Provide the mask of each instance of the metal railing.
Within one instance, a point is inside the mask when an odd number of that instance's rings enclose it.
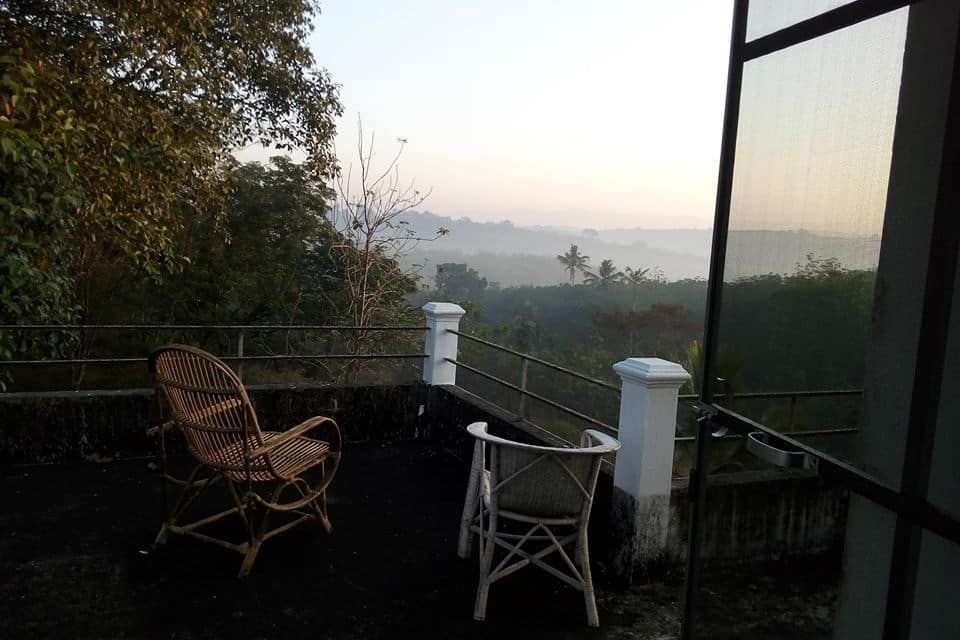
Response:
[[[573,417],[614,434],[618,433],[618,428],[554,400],[528,390],[528,369],[531,362],[614,393],[619,397],[621,389],[618,385],[592,377],[565,367],[464,332],[448,329],[449,333],[500,352],[520,358],[520,384],[515,384],[454,358],[446,358],[447,361],[476,375],[516,392],[518,396],[518,406],[517,417],[542,430],[550,431],[545,427],[531,422],[527,414],[526,398],[531,398]],[[858,389],[837,389],[760,392],[749,392],[731,395],[736,400],[790,399],[788,424],[788,429],[794,428],[797,405],[801,399],[853,396],[863,393]],[[795,437],[805,437],[856,433],[858,429],[851,427],[836,428],[789,432]],[[679,394],[678,401],[697,401],[700,397],[696,394]],[[694,436],[676,436],[676,442],[694,441]],[[726,394],[715,394],[714,399],[724,399]]]
[[[241,381],[243,376],[243,363],[250,361],[340,360],[391,359],[423,359],[429,357],[424,353],[381,353],[285,354],[247,355],[245,351],[245,337],[249,334],[286,331],[313,331],[322,332],[345,331],[355,333],[371,331],[380,332],[396,332],[429,331],[428,327],[421,325],[409,326],[359,325],[263,325],[213,324],[209,325],[189,324],[77,324],[46,325],[34,324],[30,325],[0,325],[0,331],[60,332],[125,331],[139,332],[150,331],[174,332],[188,331],[236,332],[236,353],[216,356],[225,361],[237,362],[236,372]],[[148,356],[132,357],[107,357],[23,359],[0,360],[0,368],[12,366],[63,366],[144,364],[148,362]]]
[[[525,367],[527,362],[533,362],[548,368],[612,391],[618,394],[622,391],[619,386],[599,379],[588,376],[570,369],[536,357],[529,354],[523,353],[478,337],[448,328],[448,332],[486,346],[518,357],[522,359],[522,366]]]
[[[449,332],[465,339],[513,356],[520,359],[520,384],[517,385],[453,358],[446,358],[448,362],[518,393],[518,417],[542,430],[550,430],[529,420],[526,398],[531,398],[575,418],[614,434],[618,433],[618,428],[570,407],[528,389],[529,363],[533,363],[614,393],[619,397],[621,390],[619,386],[581,373],[523,352],[512,349],[464,332],[448,329]]]
[[[815,399],[833,397],[849,397],[862,395],[862,389],[831,389],[827,390],[807,390],[735,393],[731,395],[733,401],[748,400],[783,399],[790,399],[787,427],[783,432],[797,438],[831,435],[839,435],[857,433],[859,429],[852,427],[838,427],[834,428],[794,431],[796,424],[796,413],[798,404],[801,399]],[[680,394],[678,400],[695,401],[699,400],[699,396],[695,394]],[[692,436],[677,436],[675,441],[682,442],[694,441],[696,437]],[[715,400],[722,400],[728,397],[724,392],[713,396]],[[729,434],[723,438],[739,438],[739,434]]]
[[[536,393],[530,391],[525,388],[525,384],[521,387],[493,375],[451,358],[446,358],[447,361],[484,378],[516,391],[520,394],[520,407],[521,411],[518,415],[522,420],[527,420],[523,398],[530,397],[579,419],[614,433],[618,432],[617,428]],[[526,382],[525,374],[522,381]]]

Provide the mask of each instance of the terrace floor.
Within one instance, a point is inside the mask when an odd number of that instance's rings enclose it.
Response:
[[[676,638],[682,578],[657,580],[626,590],[614,588],[600,565],[596,577],[601,629],[586,628],[581,595],[541,571],[524,571],[492,587],[486,623],[471,620],[477,577],[476,561],[461,561],[454,553],[466,475],[463,464],[437,446],[411,443],[349,446],[329,496],[334,532],[328,536],[307,524],[266,543],[249,578],[236,579],[240,555],[175,536],[158,551],[150,548],[161,518],[159,483],[145,460],[90,464],[0,468],[3,496],[0,511],[0,625],[3,638],[326,638]],[[817,638],[827,622],[823,613],[833,596],[816,586],[784,599],[784,585],[727,573],[715,582],[705,604],[730,626],[711,638]]]

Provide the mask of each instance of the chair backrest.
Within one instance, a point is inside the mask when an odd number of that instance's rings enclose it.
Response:
[[[487,433],[487,425],[481,422],[468,425],[468,431],[483,442],[484,454],[489,470],[491,502],[498,509],[540,518],[555,518],[588,517],[603,456],[619,449],[621,444],[615,439],[595,430],[583,431],[580,448],[568,448],[537,446],[511,441]]]
[[[263,442],[255,413],[243,385],[231,369],[216,357],[200,349],[183,345],[168,345],[157,350],[150,356],[149,366],[156,390],[166,401],[194,456],[207,465],[226,471],[251,472],[251,466],[247,460],[247,451],[261,446]]]

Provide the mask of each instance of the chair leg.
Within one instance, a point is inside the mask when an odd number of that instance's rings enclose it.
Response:
[[[588,626],[593,627],[599,627],[599,621],[591,572],[588,546],[587,527],[587,523],[581,523],[577,544],[576,557],[584,583],[583,590],[587,614]]]
[[[187,478],[174,507],[165,513],[165,518],[152,546],[155,548],[166,543],[168,539],[168,527],[176,524],[181,515],[191,504],[211,483],[218,474],[213,474],[197,486],[198,482],[196,478],[203,469],[204,465],[196,465]],[[167,503],[166,486],[168,482],[165,476],[163,480],[164,488],[164,502],[165,508]]]
[[[490,585],[490,575],[494,552],[496,545],[494,541],[496,534],[496,516],[491,516],[486,541],[481,541],[480,568],[480,579],[475,603],[474,620],[484,621]],[[480,536],[484,536],[481,516],[480,525]]]
[[[155,539],[153,545],[153,549],[163,545],[167,542],[168,538],[167,522],[166,521],[162,523],[160,530],[157,535]]]
[[[245,555],[238,574],[240,578],[245,577],[249,575],[263,542],[264,536],[266,534],[270,510],[265,508],[258,527],[254,529],[253,524],[250,520],[253,514],[249,513],[247,517],[249,536],[247,551]]]
[[[327,512],[326,493],[324,490],[318,498],[310,503],[311,510],[312,510],[317,521],[327,534],[332,533],[333,528]]]
[[[258,539],[248,545],[248,549],[242,562],[238,575],[239,579],[248,576],[251,570],[259,552],[262,542]]]
[[[482,471],[483,459],[482,444],[478,439],[474,446],[474,451],[461,520],[457,551],[459,557],[465,559],[470,556],[472,544],[471,525],[476,515],[479,498],[480,475]]]

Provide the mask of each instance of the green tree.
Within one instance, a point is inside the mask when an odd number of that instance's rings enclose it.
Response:
[[[43,270],[45,276],[33,286],[5,286],[7,321],[37,320],[44,316],[37,299],[68,299],[71,292],[84,317],[96,279],[106,264],[113,271],[118,265],[157,277],[181,269],[187,256],[177,241],[187,221],[206,216],[216,230],[228,207],[231,150],[253,143],[304,151],[307,170],[319,179],[331,179],[336,168],[332,144],[335,117],[342,112],[336,88],[326,71],[318,68],[305,43],[318,8],[309,0],[252,3],[239,0],[155,0],[147,7],[120,0],[98,2],[11,0],[0,4],[0,149],[0,200],[5,222],[40,211],[32,232],[5,239],[7,249],[21,264],[7,263],[3,277]],[[33,196],[43,201],[38,211]]]
[[[326,217],[329,190],[312,176],[307,168],[281,156],[271,158],[271,164],[248,163],[235,168],[229,177],[232,187],[226,215],[221,224],[231,241],[224,243],[221,238],[223,232],[204,218],[189,224],[178,237],[179,250],[191,259],[191,268],[166,278],[159,287],[147,279],[133,294],[134,298],[118,308],[115,299],[102,307],[95,303],[92,312],[118,322],[128,317],[138,308],[150,310],[153,321],[163,323],[194,322],[260,324],[321,323],[334,320],[336,303],[342,292],[342,278],[329,251],[339,237]],[[97,295],[97,300],[110,300],[106,295]]]
[[[604,289],[615,283],[621,282],[624,276],[623,272],[617,270],[611,259],[603,259],[596,273],[590,272],[585,273],[584,283],[593,286]]]
[[[436,288],[435,297],[453,300],[468,299],[481,293],[488,285],[487,279],[480,276],[476,270],[468,267],[466,263],[445,263],[437,265],[435,280]]]
[[[563,265],[565,270],[569,273],[569,284],[574,284],[577,271],[582,272],[589,268],[589,256],[581,254],[577,245],[571,244],[570,249],[564,254],[557,256],[557,260]]]
[[[117,276],[107,273],[97,281],[90,312],[107,322],[135,322],[147,324],[246,324],[259,325],[342,324],[350,298],[345,286],[342,256],[344,240],[330,221],[330,190],[304,166],[276,156],[268,166],[253,162],[236,167],[228,177],[232,186],[226,215],[218,228],[207,217],[188,222],[176,239],[178,250],[191,259],[191,266],[156,283],[146,277],[133,282],[123,280],[124,268],[116,266]],[[247,332],[246,337],[247,353],[278,354],[343,353],[354,333],[289,331]],[[122,336],[94,333],[94,342],[83,345],[90,353],[119,355],[144,352],[156,343],[183,340],[223,354],[236,350],[236,335],[188,332],[178,335],[165,332],[154,336]],[[267,376],[280,371],[287,381],[296,369],[306,376],[330,380],[347,373],[342,366],[350,361],[309,361],[247,364]],[[395,351],[409,350],[420,335],[372,332],[363,347]],[[402,296],[395,296],[384,311],[400,318],[408,307]],[[394,273],[397,264],[380,255],[371,265],[372,271]],[[110,379],[96,380],[95,375],[115,376],[113,372],[79,372],[85,382],[110,384]],[[403,290],[411,290],[416,282],[408,277]]]

